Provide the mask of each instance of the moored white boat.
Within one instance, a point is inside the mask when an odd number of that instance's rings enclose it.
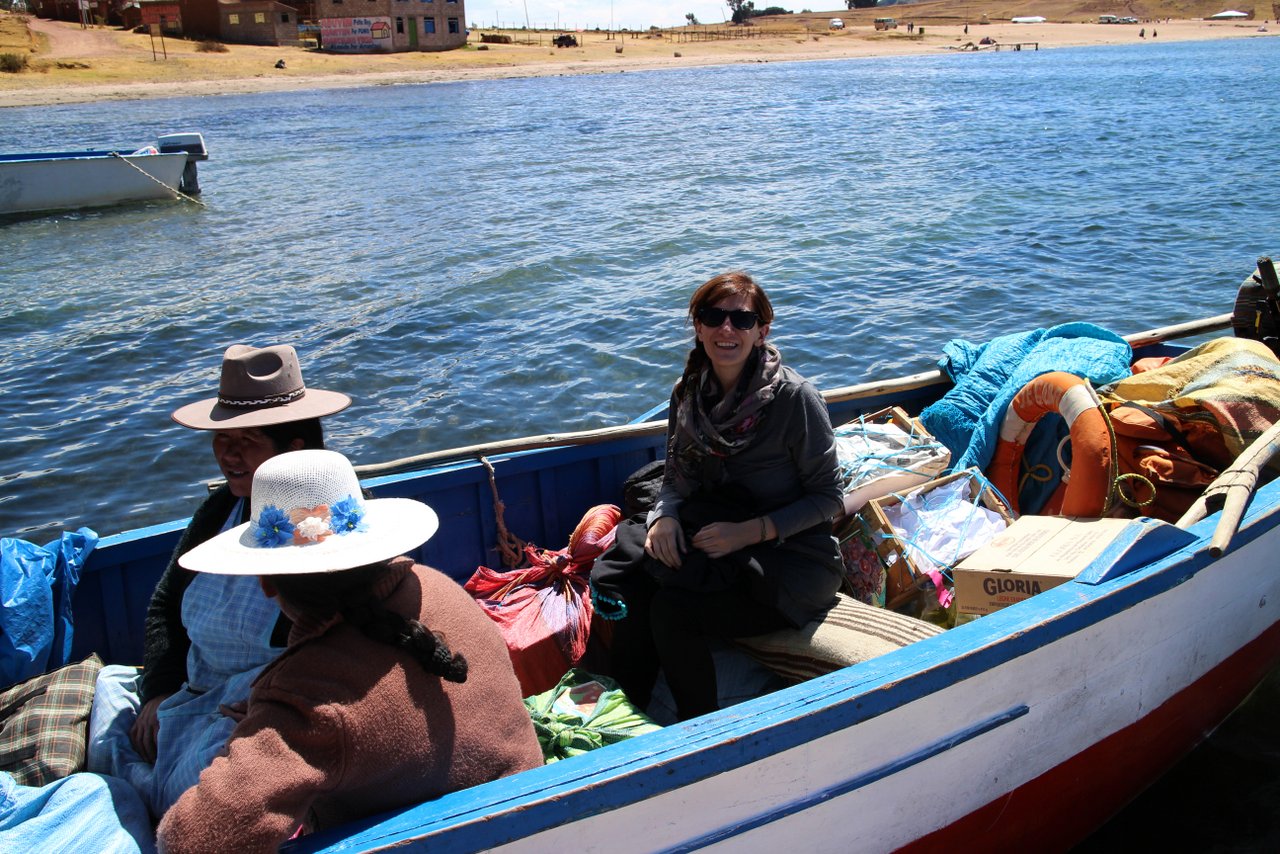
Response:
[[[1132,520],[1113,544],[1075,579],[987,616],[865,662],[607,748],[290,843],[285,850],[547,851],[772,850],[836,851],[1065,849],[1090,832],[1213,730],[1280,659],[1280,579],[1270,561],[1280,546],[1280,481],[1259,487],[1225,554],[1214,543],[1220,512],[1182,528],[1151,520]],[[627,427],[500,443],[367,468],[365,485],[378,495],[420,498],[438,510],[442,527],[416,557],[463,580],[479,565],[496,566],[497,527],[487,461],[506,507],[506,527],[542,545],[562,544],[587,506],[617,502],[624,477],[664,452],[660,408]],[[75,599],[75,651],[125,663],[139,661],[146,602],[185,521],[103,538],[85,568]],[[833,390],[826,395],[836,423],[893,403],[915,412],[947,390],[945,377],[932,373]],[[1139,356],[1177,353],[1163,340],[1227,327],[1224,317],[1129,337]]]
[[[111,205],[127,202],[175,198],[199,194],[196,162],[209,159],[202,135],[198,133],[177,133],[159,136],[154,145],[124,150],[94,150],[0,155],[0,214],[30,213]]]

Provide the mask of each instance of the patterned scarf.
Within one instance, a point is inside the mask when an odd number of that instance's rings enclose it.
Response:
[[[681,495],[687,497],[701,486],[719,484],[724,478],[723,460],[751,445],[767,412],[766,407],[774,398],[781,381],[781,355],[771,343],[754,349],[734,390],[723,391],[710,365],[705,365],[697,376],[684,384],[678,404],[675,429],[668,443],[668,457],[672,462],[674,481]]]

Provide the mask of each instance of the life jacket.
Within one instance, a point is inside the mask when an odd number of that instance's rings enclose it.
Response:
[[[1104,515],[1108,507],[1114,476],[1112,442],[1100,401],[1087,380],[1066,372],[1050,372],[1036,377],[1018,391],[1006,411],[993,457],[986,474],[1014,511],[1018,511],[1023,451],[1036,422],[1053,411],[1061,414],[1069,426],[1072,456],[1072,464],[1064,483],[1040,512],[1096,518]]]

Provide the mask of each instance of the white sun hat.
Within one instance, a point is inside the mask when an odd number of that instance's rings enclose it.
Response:
[[[301,450],[280,454],[265,461],[253,475],[251,520],[201,544],[179,557],[180,566],[195,571],[229,575],[281,575],[339,571],[368,565],[405,554],[428,540],[438,529],[438,517],[428,505],[407,498],[364,499],[352,464],[341,454],[326,450]]]

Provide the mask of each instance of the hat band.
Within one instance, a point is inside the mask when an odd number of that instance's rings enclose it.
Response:
[[[287,404],[305,396],[305,386],[296,390],[263,398],[228,398],[220,395],[217,399],[219,404],[228,407],[251,408],[265,406],[273,406]]]
[[[364,522],[365,508],[354,496],[349,496],[331,505],[322,504],[311,507],[298,507],[282,510],[274,505],[265,505],[252,525],[252,534],[258,548],[277,548],[287,546],[304,546],[322,542],[330,536],[343,536],[355,532],[368,530]]]

